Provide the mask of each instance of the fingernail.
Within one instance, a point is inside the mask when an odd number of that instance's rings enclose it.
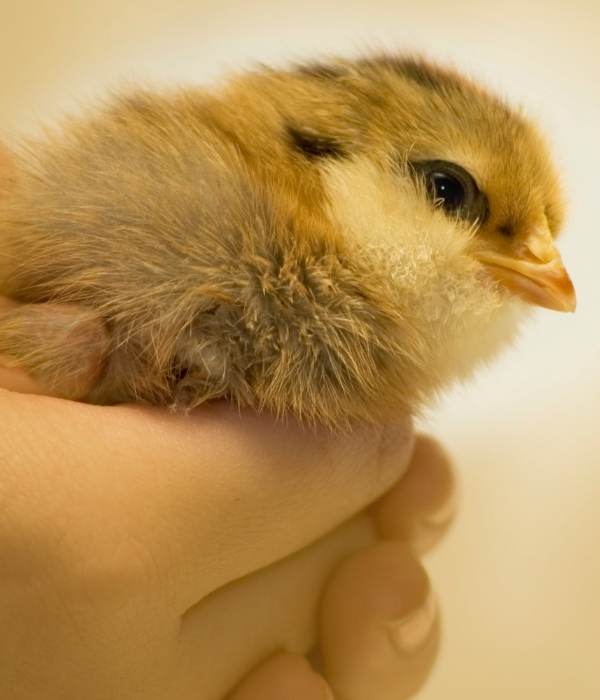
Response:
[[[430,593],[427,598],[423,606],[415,610],[399,620],[390,621],[387,626],[391,641],[398,650],[402,653],[412,653],[422,646],[426,641],[430,635],[436,616],[436,610],[437,608],[433,594]]]
[[[446,500],[446,501],[439,509],[428,514],[422,518],[422,523],[427,526],[439,527],[447,524],[453,517],[456,511],[456,506],[455,499],[451,497]]]

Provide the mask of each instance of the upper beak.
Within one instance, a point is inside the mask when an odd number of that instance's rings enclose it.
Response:
[[[516,252],[514,257],[493,252],[481,252],[477,254],[478,260],[490,268],[495,277],[510,290],[529,303],[560,311],[574,311],[576,307],[576,298],[574,286],[562,262],[560,254],[555,246],[550,232],[546,229],[538,229],[527,238]]]

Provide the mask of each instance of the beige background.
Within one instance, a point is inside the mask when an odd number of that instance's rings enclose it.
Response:
[[[98,4],[60,0],[0,0],[0,139],[30,128],[127,80],[160,81],[205,81],[251,60],[276,61],[331,52],[351,53],[368,47],[419,48],[442,59],[450,59],[526,105],[544,123],[553,140],[567,185],[571,212],[561,248],[578,290],[579,308],[574,317],[540,311],[515,348],[468,387],[453,391],[431,415],[427,423],[454,453],[461,474],[461,510],[451,536],[427,560],[441,597],[444,620],[444,644],[436,669],[420,697],[426,700],[562,699],[591,700],[600,697],[600,392],[600,224],[600,128],[600,3],[593,1],[502,2],[342,0],[262,1],[108,0]]]

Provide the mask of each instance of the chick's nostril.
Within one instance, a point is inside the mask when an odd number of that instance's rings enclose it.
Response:
[[[514,233],[513,227],[509,224],[503,224],[499,225],[497,230],[502,236],[506,238],[510,238],[513,237]]]

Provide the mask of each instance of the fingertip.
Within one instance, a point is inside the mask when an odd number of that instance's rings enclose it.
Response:
[[[375,504],[371,512],[378,532],[382,538],[410,542],[413,548],[420,552],[427,550],[443,535],[453,519],[456,508],[456,481],[451,459],[438,441],[428,436],[420,435],[416,438],[413,457],[406,473],[402,479]]]
[[[314,671],[306,659],[299,655],[288,653],[280,653],[267,660],[251,673],[235,690],[227,700],[334,700],[331,690],[324,678]]]
[[[383,700],[399,700],[410,696],[424,684],[435,658],[439,640],[439,622],[432,590],[426,573],[405,545],[395,542],[382,542],[362,551],[345,561],[334,574],[323,596],[320,613],[320,646],[324,674],[336,692],[348,700],[362,700],[373,697]]]

